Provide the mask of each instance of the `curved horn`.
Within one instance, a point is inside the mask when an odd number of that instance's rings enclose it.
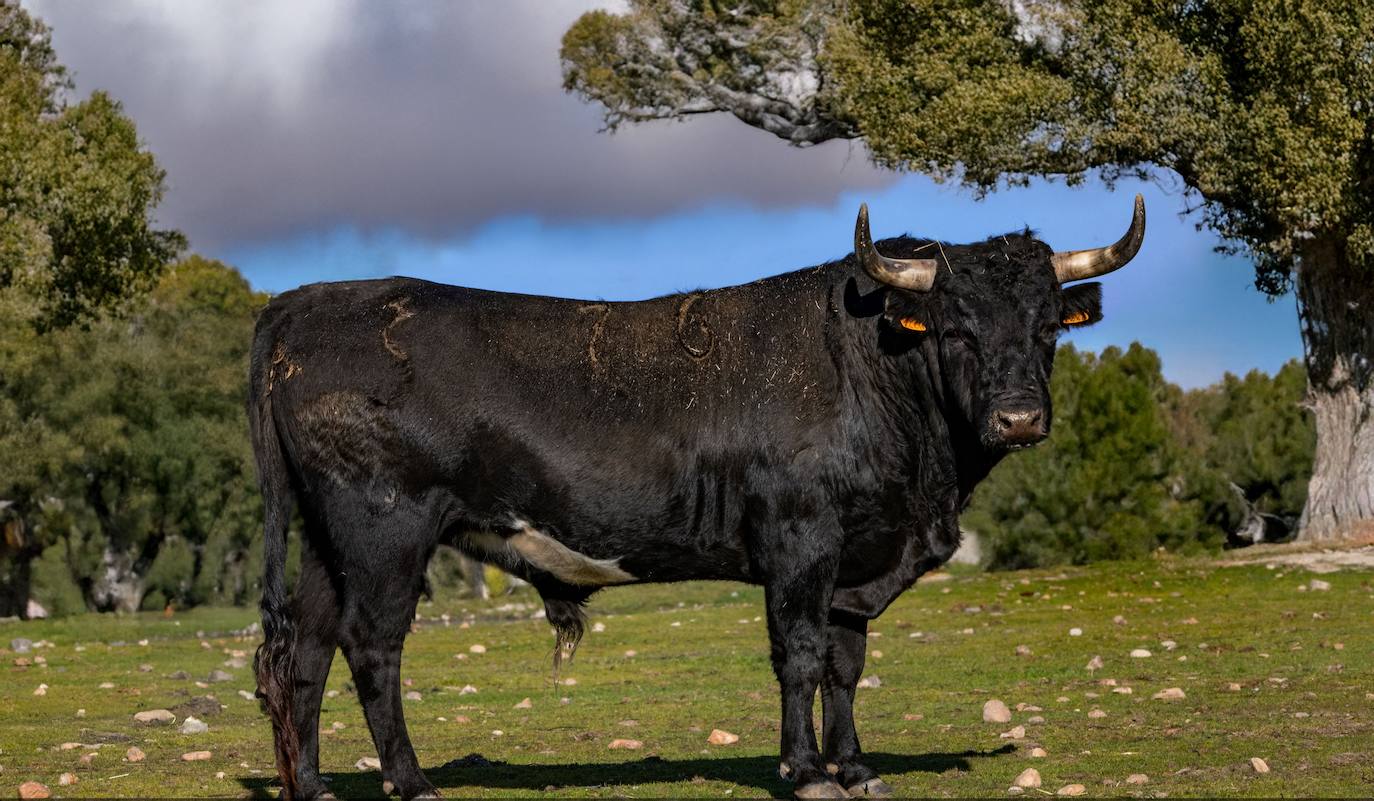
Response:
[[[866,203],[861,205],[855,227],[854,251],[856,257],[868,275],[877,281],[899,288],[922,292],[929,291],[933,285],[937,269],[937,262],[932,259],[896,259],[885,257],[878,253],[873,243],[869,223]]]
[[[1127,232],[1115,243],[1106,247],[1074,251],[1054,253],[1051,259],[1059,284],[1100,276],[1120,268],[1130,261],[1137,253],[1142,243],[1145,227],[1145,209],[1142,195],[1136,194],[1132,222]]]

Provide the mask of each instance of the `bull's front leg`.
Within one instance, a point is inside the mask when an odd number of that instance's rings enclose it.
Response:
[[[772,663],[781,688],[782,714],[780,776],[793,781],[797,798],[846,798],[845,790],[826,772],[817,747],[812,710],[815,695],[823,676],[826,644],[826,622],[835,573],[834,560],[822,560],[811,564],[775,565],[777,572],[768,579],[765,585]]]
[[[875,771],[860,762],[862,754],[854,722],[853,709],[856,688],[865,664],[868,619],[836,609],[831,609],[829,619],[825,672],[821,691],[823,715],[823,742],[826,767],[852,797],[891,797],[892,790]]]

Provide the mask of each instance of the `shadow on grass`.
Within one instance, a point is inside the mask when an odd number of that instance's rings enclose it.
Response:
[[[672,760],[651,756],[635,761],[567,764],[490,762],[475,754],[427,769],[425,774],[439,790],[478,789],[518,790],[530,795],[547,793],[556,796],[578,788],[691,782],[695,780],[718,781],[759,788],[776,798],[791,798],[792,785],[777,778],[778,758],[774,756],[730,757]],[[901,755],[877,752],[865,754],[864,762],[886,778],[916,772],[940,774],[950,770],[970,770],[970,759],[998,757],[1016,751],[1011,744],[993,750]],[[332,793],[342,799],[378,797],[381,793],[380,772],[324,774]],[[241,783],[255,798],[276,797],[278,786],[272,777],[242,778]]]

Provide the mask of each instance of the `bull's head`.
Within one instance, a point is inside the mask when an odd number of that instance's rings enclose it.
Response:
[[[1108,247],[1057,253],[1028,233],[993,238],[982,244],[955,246],[900,240],[897,244],[911,250],[921,249],[920,258],[892,258],[879,254],[871,238],[866,205],[860,209],[855,232],[855,256],[869,276],[891,288],[887,294],[884,319],[900,336],[925,337],[936,351],[947,392],[990,451],[1030,446],[1048,436],[1051,416],[1049,381],[1057,338],[1065,328],[1089,325],[1101,319],[1101,284],[1066,284],[1103,275],[1126,265],[1136,254],[1143,239],[1145,220],[1143,197],[1136,195],[1132,224],[1122,238]]]

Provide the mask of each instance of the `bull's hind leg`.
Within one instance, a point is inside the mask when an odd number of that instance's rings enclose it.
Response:
[[[296,634],[293,665],[294,689],[293,715],[300,746],[300,757],[297,766],[297,791],[299,796],[306,799],[327,795],[328,791],[319,774],[319,721],[322,696],[337,644],[338,609],[336,592],[329,575],[329,571],[315,549],[307,545],[302,554],[301,571],[292,600],[292,611]]]
[[[853,719],[853,707],[856,688],[865,664],[867,620],[851,614],[831,609],[827,631],[826,667],[822,684],[823,734],[824,758],[828,767],[851,796],[890,797],[893,791],[874,771],[861,763],[862,754]]]
[[[361,516],[372,524],[353,531],[346,545],[339,636],[381,765],[384,792],[399,794],[402,799],[439,795],[422,772],[406,728],[402,706],[400,670],[402,650],[424,583],[425,567],[438,537],[419,510],[392,509],[386,516]],[[339,544],[341,537],[335,531],[333,541]]]

